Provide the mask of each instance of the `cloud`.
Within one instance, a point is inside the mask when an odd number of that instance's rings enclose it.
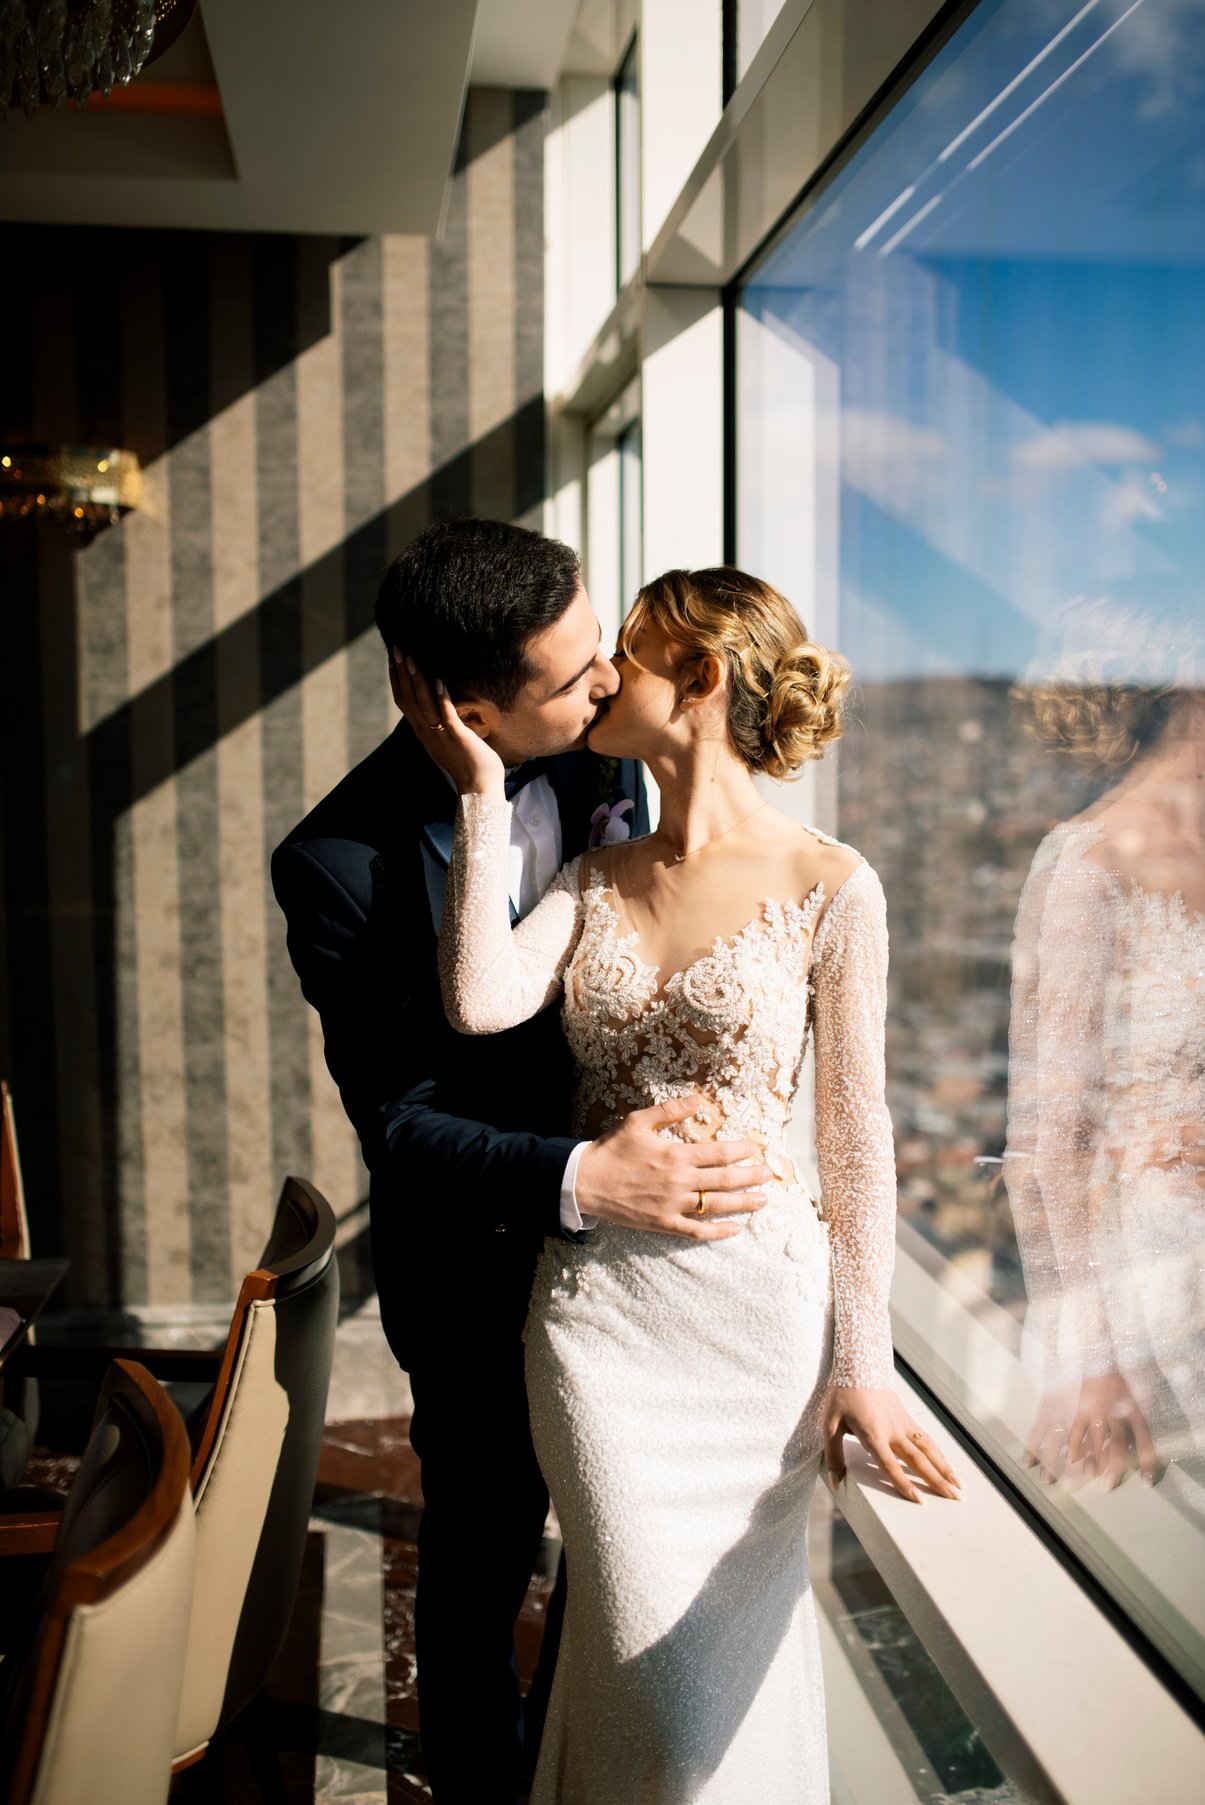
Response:
[[[1112,41],[1118,62],[1143,85],[1138,112],[1145,118],[1157,117],[1197,101],[1205,85],[1205,63],[1200,16],[1200,0],[1161,0],[1159,7],[1138,6]]]
[[[945,457],[948,443],[939,430],[884,411],[847,407],[841,412],[840,421],[843,454],[846,462],[855,466],[871,464],[911,468],[919,462],[929,464]]]
[[[1110,485],[1102,498],[1099,511],[1100,526],[1106,533],[1120,531],[1142,521],[1158,521],[1165,517],[1148,484],[1139,479],[1127,479]]]
[[[1013,448],[1014,463],[1022,469],[1039,473],[1061,473],[1097,465],[1155,465],[1159,459],[1159,445],[1127,426],[1109,422],[1063,421],[1044,429]]]

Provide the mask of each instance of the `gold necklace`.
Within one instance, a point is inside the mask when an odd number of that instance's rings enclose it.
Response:
[[[674,863],[680,863],[712,844],[728,836],[738,827],[768,806],[768,798],[764,800],[720,833],[712,836],[698,846],[673,854]],[[657,831],[658,837],[668,838],[659,827]]]

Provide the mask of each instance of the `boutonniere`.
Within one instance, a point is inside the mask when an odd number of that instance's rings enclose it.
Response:
[[[631,799],[623,798],[613,804],[600,804],[591,815],[591,832],[587,848],[591,850],[630,839],[631,826],[623,817],[634,809],[634,803]]]
[[[626,840],[631,836],[631,824],[623,818],[634,809],[634,801],[618,794],[619,762],[615,757],[602,757],[597,760],[596,783],[596,797],[598,805],[591,816],[591,832],[587,848],[592,849]]]

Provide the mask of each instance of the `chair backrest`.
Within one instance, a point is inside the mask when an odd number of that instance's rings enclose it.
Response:
[[[0,1259],[28,1259],[31,1251],[13,1105],[9,1086],[0,1078]],[[36,1380],[24,1373],[0,1380],[0,1491],[19,1485],[36,1433],[39,1415],[39,1394]],[[28,1339],[35,1339],[31,1329]]]
[[[15,1120],[10,1090],[6,1082],[0,1078],[0,1258],[29,1258],[30,1248],[23,1184],[17,1142]]]
[[[295,1600],[320,1451],[339,1297],[334,1215],[322,1195],[302,1179],[286,1179],[260,1266],[244,1278],[208,1414],[198,1441],[192,1475],[197,1517],[196,1589],[176,1745],[178,1766],[194,1756],[259,1690],[284,1639]]]
[[[145,1367],[122,1360],[111,1365],[98,1403],[93,1429],[59,1525],[44,1594],[47,1602],[13,1700],[16,1725],[8,1805],[161,1805],[168,1792],[194,1577],[195,1523],[189,1486],[189,1449],[183,1422],[166,1394]]]

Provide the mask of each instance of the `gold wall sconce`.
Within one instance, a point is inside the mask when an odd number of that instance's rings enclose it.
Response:
[[[0,447],[0,523],[23,519],[47,519],[89,540],[101,527],[115,523],[125,514],[139,505],[142,475],[137,454],[127,450],[103,447],[26,445]]]

